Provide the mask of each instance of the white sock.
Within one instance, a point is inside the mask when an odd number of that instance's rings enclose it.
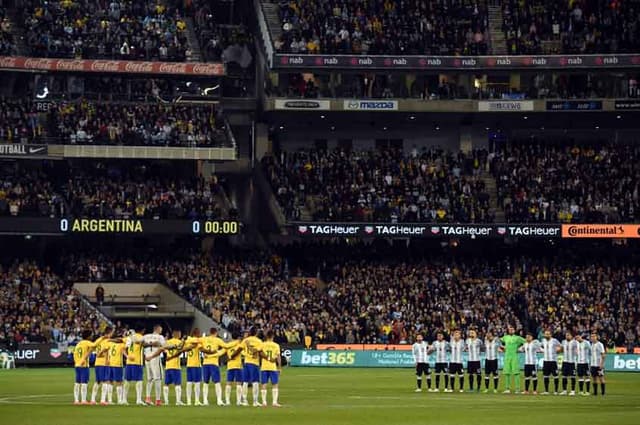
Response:
[[[102,383],[101,386],[101,394],[100,401],[101,403],[105,403],[106,401],[107,389],[107,385],[106,383]]]
[[[222,396],[222,387],[220,382],[214,384],[217,402],[217,403],[221,403],[224,402]]]
[[[148,380],[146,383],[146,389],[145,396],[146,394],[146,399],[150,399],[151,397],[151,391],[153,383],[152,381]]]
[[[238,404],[242,403],[243,399],[243,388],[241,385],[237,385],[236,388],[236,404]]]
[[[124,402],[124,397],[123,395],[124,391],[122,385],[117,385],[116,388],[117,399],[119,404]]]
[[[194,385],[194,395],[195,403],[199,403],[200,401],[200,384],[199,382],[195,382]]]
[[[169,403],[169,387],[164,385],[163,390],[164,403],[167,404]]]
[[[93,385],[91,393],[91,402],[94,403],[96,402],[97,395],[99,390],[99,385],[97,382],[93,384]]]
[[[208,403],[209,385],[208,383],[204,383],[202,387],[203,399],[203,403]]]
[[[113,403],[113,385],[111,384],[107,384],[107,401],[109,404]]]
[[[83,403],[87,401],[88,384],[86,384],[82,383],[80,388],[81,392],[81,400]]]
[[[259,386],[257,383],[253,383],[252,386],[252,399],[254,404],[259,403]]]
[[[182,390],[181,386],[175,386],[176,403],[177,402],[182,402],[181,398],[182,394]]]
[[[142,402],[142,398],[143,382],[141,381],[137,381],[135,386],[136,392],[136,401],[138,402]]]
[[[155,381],[154,379],[154,384],[155,390],[156,400],[161,400],[162,388],[162,382],[160,379],[156,379]]]
[[[127,402],[128,400],[128,396],[129,388],[130,384],[129,381],[125,381],[124,383],[123,390],[123,395],[122,393],[123,399],[123,403]]]
[[[275,388],[272,388],[272,401],[273,405],[279,404],[278,403],[279,390],[277,387],[273,387]]]
[[[74,385],[73,396],[74,394],[74,402],[76,402],[76,403],[80,401],[79,399],[80,395],[80,384],[76,383]]]
[[[226,404],[230,404],[231,402],[231,385],[227,384],[225,387],[225,400]]]
[[[190,405],[191,403],[191,395],[193,384],[192,382],[187,382],[186,387],[186,396],[187,404]]]
[[[245,381],[242,385],[242,401],[246,403],[248,399],[248,383],[246,382]]]
[[[262,401],[263,405],[267,406],[267,389],[265,388],[261,390]]]

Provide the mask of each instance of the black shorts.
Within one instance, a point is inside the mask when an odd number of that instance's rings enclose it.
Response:
[[[429,375],[429,364],[427,363],[417,363],[416,366],[416,375],[419,376],[425,375]]]
[[[468,374],[481,374],[481,365],[480,361],[469,361],[467,366],[467,370]]]
[[[449,363],[449,374],[452,375],[458,374],[461,375],[464,373],[463,367],[462,363]]]
[[[448,370],[447,363],[435,363],[435,373],[448,373]]]
[[[557,362],[553,361],[544,361],[543,364],[543,375],[546,376],[558,376],[558,367]]]
[[[599,377],[603,377],[604,375],[604,371],[601,369],[603,368],[591,366],[590,369],[591,378],[592,377],[594,378]]]
[[[524,376],[527,377],[537,377],[536,366],[531,364],[526,364],[524,367]]]
[[[577,375],[580,377],[588,377],[589,375],[589,367],[587,363],[582,363],[577,365]]]
[[[485,360],[485,375],[497,375],[498,373],[498,361],[497,359],[495,360]]]
[[[562,375],[567,377],[576,375],[576,367],[575,363],[573,363],[563,362],[562,367]]]

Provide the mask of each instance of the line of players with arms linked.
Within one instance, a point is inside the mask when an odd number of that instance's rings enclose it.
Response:
[[[92,331],[83,332],[82,339],[75,347],[73,353],[75,369],[74,404],[98,404],[97,397],[100,391],[100,405],[113,404],[113,391],[115,387],[117,405],[128,405],[129,386],[135,386],[136,405],[154,405],[150,395],[155,388],[155,405],[169,404],[170,385],[175,387],[175,405],[187,405],[204,406],[209,405],[209,382],[214,384],[217,406],[231,405],[232,388],[235,384],[236,406],[248,406],[248,389],[251,384],[253,407],[267,406],[267,385],[271,383],[272,406],[280,408],[278,386],[281,367],[280,346],[273,341],[273,331],[266,331],[264,342],[258,337],[255,327],[245,331],[242,338],[235,337],[228,343],[218,336],[217,328],[211,328],[208,335],[203,336],[199,329],[194,329],[189,336],[183,337],[181,330],[173,330],[171,338],[164,340],[161,325],[156,325],[152,333],[144,334],[144,327],[138,326],[117,336],[112,327],[107,327],[104,334],[91,341]],[[95,352],[95,379],[89,401],[87,396],[90,371],[89,356]],[[223,397],[219,359],[226,355],[227,375],[224,398]],[[186,403],[183,402],[181,357],[186,354]],[[143,377],[146,369],[146,396],[143,401]],[[162,381],[164,357],[164,387]]]
[[[545,331],[542,341],[536,340],[531,332],[527,333],[525,338],[516,334],[514,326],[509,326],[506,334],[499,338],[490,331],[486,333],[484,340],[479,339],[476,330],[469,330],[467,340],[463,339],[460,330],[455,330],[450,340],[445,340],[443,332],[438,332],[432,344],[428,344],[421,335],[417,335],[412,351],[416,367],[417,385],[416,392],[422,392],[422,377],[426,376],[428,392],[440,392],[440,377],[444,375],[444,392],[455,392],[456,377],[459,381],[458,392],[464,392],[463,352],[467,354],[467,368],[469,391],[481,391],[482,379],[481,352],[485,353],[484,382],[484,392],[488,393],[493,379],[493,392],[497,394],[499,383],[498,353],[504,353],[504,363],[502,372],[506,376],[504,393],[508,394],[512,392],[512,376],[515,384],[514,392],[519,394],[521,389],[519,353],[524,353],[524,394],[538,394],[538,379],[537,362],[538,354],[542,353],[543,361],[544,395],[549,394],[550,378],[554,380],[554,394],[559,394],[559,380],[558,361],[559,353],[563,353],[562,370],[562,388],[561,395],[576,395],[576,376],[579,387],[578,394],[588,396],[592,387],[594,396],[598,394],[598,383],[603,396],[606,390],[604,372],[605,348],[595,331],[590,334],[590,341],[584,336],[579,334],[574,337],[570,331],[565,334],[565,339],[561,342],[554,338],[549,330]],[[435,357],[435,387],[432,388],[431,374],[429,368],[429,360],[433,353]],[[569,380],[571,385],[568,391]]]

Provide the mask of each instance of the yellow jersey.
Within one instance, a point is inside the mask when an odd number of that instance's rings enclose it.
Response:
[[[260,339],[254,336],[251,336],[244,339],[242,345],[245,355],[245,363],[252,364],[258,366],[260,365],[260,360],[259,353],[262,343]]]
[[[234,340],[227,344],[227,348],[226,352],[228,360],[227,365],[227,369],[243,369],[243,364],[242,360],[243,356],[241,353],[232,359],[232,356],[238,351],[242,352],[243,348],[240,340]]]
[[[218,351],[227,347],[227,344],[220,338],[216,336],[209,336],[201,339],[201,346],[208,351]],[[210,365],[219,366],[219,356],[210,354],[204,353],[203,365]]]
[[[73,355],[75,367],[89,367],[88,356],[85,358],[86,353],[93,351],[95,347],[95,343],[87,340],[82,340],[77,343],[74,349]]]
[[[195,347],[191,349],[187,352],[187,367],[201,367],[200,354],[201,338],[197,337],[188,337],[185,344],[188,346],[195,344]]]
[[[277,360],[280,356],[280,345],[272,341],[267,341],[262,344],[261,350],[268,358],[262,358],[261,367],[261,371],[278,371],[278,367]]]
[[[107,366],[107,353],[105,352],[101,354],[101,351],[108,347],[109,342],[107,337],[101,336],[95,340],[94,345],[95,343],[95,351],[96,353],[95,366]]]
[[[167,349],[166,352],[167,357],[166,364],[166,369],[168,370],[172,369],[177,370],[181,370],[180,360],[180,356],[177,356],[180,350],[179,348],[174,348],[172,349]],[[167,339],[166,344],[170,346],[174,346],[178,347],[182,345],[182,341],[176,338],[172,338],[168,340]],[[177,357],[171,359],[168,358],[173,356]]]
[[[126,348],[123,342],[117,343],[119,342],[109,342],[108,345],[108,366],[113,367],[123,367],[123,356]]]
[[[143,348],[142,341],[143,337],[140,333],[136,333],[131,337],[129,337],[127,349],[127,365],[143,365]]]

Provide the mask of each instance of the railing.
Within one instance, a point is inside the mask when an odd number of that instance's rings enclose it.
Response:
[[[260,0],[254,0],[254,8],[256,11],[261,34],[263,41],[264,47],[269,68],[272,68],[273,64],[274,50],[270,32],[265,18],[263,9]]]

